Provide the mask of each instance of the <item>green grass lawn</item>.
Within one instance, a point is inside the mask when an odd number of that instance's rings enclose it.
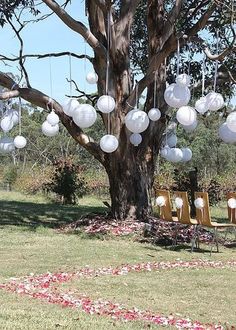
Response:
[[[0,284],[11,277],[18,277],[33,273],[37,274],[49,271],[72,271],[86,266],[97,267],[127,263],[133,264],[139,262],[156,261],[204,259],[209,260],[236,260],[235,248],[228,249],[221,246],[220,253],[213,253],[210,258],[208,246],[203,252],[190,253],[188,248],[180,248],[175,250],[134,242],[132,238],[122,239],[117,238],[91,239],[72,234],[64,234],[56,232],[53,228],[61,224],[76,220],[83,214],[103,210],[102,202],[91,197],[82,199],[78,206],[62,206],[48,203],[44,198],[35,196],[30,198],[20,194],[0,192],[1,219],[0,224]],[[73,287],[81,293],[87,293],[93,298],[101,298],[113,300],[127,306],[133,306],[158,312],[168,315],[172,313],[205,322],[228,322],[232,325],[236,325],[235,305],[236,289],[236,269],[216,269],[180,270],[131,273],[126,276],[106,276],[93,279],[83,279],[62,285],[63,291]],[[57,306],[0,290],[0,329],[28,329],[32,330],[43,329],[144,329],[145,325],[141,323],[133,323],[115,322],[108,318],[87,315],[79,310]]]

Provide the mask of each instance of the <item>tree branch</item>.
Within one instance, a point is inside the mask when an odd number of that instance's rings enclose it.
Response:
[[[47,110],[49,104],[51,105],[60,118],[60,119],[63,124],[67,129],[69,133],[74,139],[74,140],[86,149],[98,160],[103,164],[104,162],[104,154],[97,143],[94,142],[92,138],[85,134],[82,129],[75,124],[70,117],[69,117],[63,112],[62,107],[57,101],[53,100],[48,96],[41,92],[35,89],[31,88],[21,88],[16,84],[14,80],[1,71],[0,74],[0,85],[1,85],[11,90],[0,94],[0,99],[4,100],[15,97],[20,97],[29,102],[46,110]]]
[[[82,22],[77,21],[70,16],[56,1],[52,0],[41,0],[66,24],[70,29],[71,29],[76,32],[79,33],[94,50],[95,53],[101,54],[105,55],[105,50],[103,46],[99,41],[91,32]]]

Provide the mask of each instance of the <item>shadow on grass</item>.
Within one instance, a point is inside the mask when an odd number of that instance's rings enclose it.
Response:
[[[4,200],[0,200],[0,226],[5,225],[9,225],[26,226],[32,229],[36,228],[40,226],[51,228],[56,228],[64,224],[72,222],[78,220],[82,215],[95,212],[103,212],[105,208],[101,207],[86,206],[82,205],[71,206],[55,204],[45,204],[41,203],[10,201]]]

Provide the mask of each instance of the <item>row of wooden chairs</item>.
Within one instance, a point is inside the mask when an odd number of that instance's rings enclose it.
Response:
[[[236,209],[228,207],[228,222],[220,223],[212,221],[210,213],[209,200],[207,192],[195,192],[195,199],[201,199],[202,203],[201,208],[196,208],[196,217],[191,219],[190,212],[190,207],[187,192],[183,192],[177,191],[174,192],[174,198],[179,198],[181,205],[177,207],[175,212],[173,212],[172,208],[170,192],[166,190],[156,190],[156,198],[161,197],[164,202],[160,205],[154,207],[154,212],[156,207],[158,206],[159,216],[162,220],[169,221],[173,221],[177,223],[187,225],[194,226],[194,234],[193,234],[191,251],[193,252],[194,246],[199,247],[198,230],[199,226],[204,227],[213,228],[213,237],[211,247],[211,251],[214,242],[216,244],[217,252],[219,252],[218,235],[218,228],[233,229],[235,233],[235,239],[236,237]],[[236,198],[236,192],[232,192],[227,194],[227,201],[231,198]]]

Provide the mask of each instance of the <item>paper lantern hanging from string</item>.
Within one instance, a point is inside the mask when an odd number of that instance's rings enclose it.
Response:
[[[134,133],[140,133],[146,130],[149,124],[149,119],[147,114],[143,111],[136,108],[130,111],[129,111],[125,118],[125,123],[128,130]]]
[[[97,106],[99,110],[103,113],[108,113],[112,112],[115,108],[116,103],[113,97],[112,97],[108,95],[103,95],[98,99],[97,104]]]
[[[0,152],[3,153],[9,153],[13,151],[14,151],[15,147],[14,145],[14,141],[13,138],[5,136],[0,139]]]
[[[220,109],[224,106],[224,101],[223,96],[219,93],[213,92],[211,92],[206,95],[208,107],[210,111],[216,111]]]
[[[103,151],[107,153],[111,153],[115,151],[118,147],[119,143],[117,138],[115,136],[108,134],[104,136],[103,136],[100,141],[100,146]]]
[[[8,132],[12,129],[14,125],[12,120],[11,117],[6,115],[7,116],[4,116],[1,120],[0,124],[1,128],[4,132]]]
[[[161,113],[159,109],[157,108],[153,108],[149,110],[148,115],[149,119],[153,121],[156,121],[160,119],[161,115]]]
[[[53,126],[59,124],[59,117],[54,111],[50,111],[52,112],[47,115],[47,120],[49,124]]]
[[[5,114],[5,116],[9,116],[13,123],[13,126],[17,125],[19,122],[19,111],[15,109],[8,109]]]
[[[86,76],[86,81],[90,84],[96,84],[98,80],[98,75],[94,72],[89,72]]]
[[[134,133],[130,135],[130,141],[134,146],[138,146],[142,141],[142,137],[141,134],[137,133]]]
[[[43,134],[49,137],[52,137],[58,134],[59,130],[59,126],[58,124],[53,126],[51,125],[46,121],[42,124],[42,130]]]
[[[195,109],[189,106],[184,106],[180,108],[179,108],[176,114],[176,117],[179,123],[185,126],[189,126],[193,124],[196,120],[197,116]]]
[[[66,99],[63,104],[62,107],[65,114],[71,117],[73,116],[73,114],[74,110],[78,108],[81,104],[75,99],[69,98],[71,99]]]
[[[26,146],[27,142],[26,138],[23,136],[19,135],[15,137],[14,140],[14,146],[19,149],[24,148]]]
[[[236,133],[236,111],[233,111],[233,112],[229,114],[226,120],[226,123],[228,127],[232,132]]]
[[[182,154],[183,152],[182,162],[187,162],[191,160],[192,158],[192,152],[190,148],[181,148]]]
[[[182,153],[181,149],[177,148],[170,148],[170,149],[167,156],[167,160],[174,163],[181,162],[183,158],[183,151]]]
[[[92,126],[95,122],[97,118],[97,113],[96,111],[91,105],[87,104],[83,104],[74,110],[73,115],[73,120],[77,126],[78,126],[82,128],[87,128]]]
[[[226,122],[222,124],[219,129],[218,134],[219,132],[219,137],[226,143],[227,143],[231,144],[236,143],[236,132],[231,131],[228,127],[227,123]]]
[[[178,85],[182,87],[186,86],[186,87],[190,86],[191,78],[190,76],[184,73],[179,75],[178,75],[176,79],[177,86]]]
[[[195,102],[195,108],[198,113],[203,114],[209,110],[209,105],[208,101],[206,97],[201,97],[200,99]]]
[[[189,88],[185,86],[180,86],[174,83],[167,87],[164,93],[164,98],[167,104],[172,107],[177,108],[179,108],[188,104],[189,101],[191,96]]]

